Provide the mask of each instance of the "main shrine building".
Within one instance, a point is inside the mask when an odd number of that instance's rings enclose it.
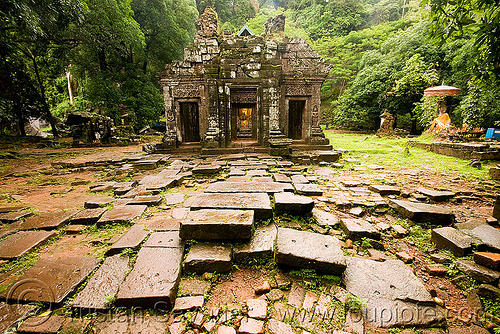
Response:
[[[236,36],[226,32],[221,34],[216,13],[208,7],[196,22],[197,32],[194,42],[184,49],[184,61],[177,61],[167,65],[161,77],[166,113],[166,133],[161,144],[156,145],[158,151],[167,151],[186,146],[199,147],[203,153],[212,154],[225,152],[234,153],[239,149],[252,147],[269,150],[271,154],[286,155],[291,149],[308,150],[319,150],[332,149],[319,126],[320,114],[320,88],[329,71],[329,67],[303,38],[284,36],[285,17],[280,15],[267,21],[265,34],[256,37],[246,25]]]

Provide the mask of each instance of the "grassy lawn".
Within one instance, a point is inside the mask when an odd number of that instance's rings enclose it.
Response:
[[[383,138],[373,135],[345,133],[338,133],[331,131],[324,131],[334,149],[346,149],[349,151],[343,154],[343,158],[356,158],[360,164],[378,164],[388,169],[398,170],[409,169],[420,169],[437,172],[452,177],[461,177],[469,179],[480,179],[485,180],[489,179],[488,172],[489,167],[496,165],[497,161],[483,161],[481,170],[474,168],[469,165],[470,161],[436,154],[422,149],[408,146],[409,138]],[[411,140],[426,142],[433,141],[427,135],[426,137],[412,138]],[[409,147],[409,152],[405,151],[406,147]]]

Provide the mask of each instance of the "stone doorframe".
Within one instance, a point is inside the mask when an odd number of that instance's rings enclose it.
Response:
[[[182,130],[184,126],[181,122],[181,112],[180,103],[198,103],[198,121],[199,133],[200,141],[202,141],[204,137],[206,130],[207,130],[206,121],[208,117],[205,110],[202,108],[200,98],[176,98],[174,101],[174,110],[175,116],[177,141],[182,144],[184,141]]]
[[[310,119],[311,109],[311,104],[310,102],[311,98],[307,96],[296,96],[292,97],[288,95],[285,100],[284,112],[282,116],[281,123],[283,125],[281,130],[284,135],[288,138],[290,138],[289,129],[289,120],[290,112],[289,107],[291,101],[305,102],[304,109],[302,113],[302,134],[300,140],[304,140],[309,137],[310,131],[310,122],[307,121]]]

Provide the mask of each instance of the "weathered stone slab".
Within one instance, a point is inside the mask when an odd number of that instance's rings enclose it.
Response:
[[[42,317],[34,316],[27,319],[20,325],[16,332],[16,333],[33,334],[33,333],[54,334],[58,333],[65,321],[65,317],[60,315],[52,315],[50,316],[44,316]]]
[[[193,174],[204,175],[218,174],[221,170],[221,166],[214,164],[212,165],[199,165],[196,167],[192,169]]]
[[[98,264],[97,259],[90,257],[69,257],[58,259],[41,259],[21,277],[17,283],[1,294],[2,297],[12,301],[35,302],[42,302],[60,304],[69,294],[73,292],[80,283],[95,269]]]
[[[443,323],[445,318],[434,304],[430,294],[422,283],[402,261],[396,260],[391,260],[380,262],[359,258],[347,257],[347,266],[342,278],[348,292],[367,301],[363,313],[366,322],[374,327],[415,326],[429,327]]]
[[[164,196],[166,206],[167,205],[174,205],[183,202],[185,197],[184,193],[176,192],[178,193],[166,193]]]
[[[275,204],[275,210],[277,214],[287,213],[290,214],[296,214],[300,215],[305,214],[311,212],[314,206],[314,202],[312,198],[304,196],[298,196],[291,193],[285,192],[287,193],[278,193],[274,194]]]
[[[473,244],[477,243],[477,240],[451,227],[443,227],[431,230],[431,241],[435,244],[438,249],[446,249],[451,251],[454,255],[458,257],[462,257],[470,253],[471,253]]]
[[[89,209],[94,208],[99,208],[104,207],[109,205],[115,201],[115,199],[111,197],[98,197],[94,198],[85,202],[84,207]]]
[[[131,316],[125,313],[114,313],[114,316],[110,316],[106,314],[100,319],[99,317],[92,328],[92,333],[99,334],[118,334],[116,333],[130,334],[134,333],[141,334],[152,334],[165,333],[178,334],[173,332],[168,332],[167,320],[166,322],[164,316],[157,316],[137,315]]]
[[[455,218],[453,214],[450,209],[442,207],[435,205],[414,202],[403,200],[390,200],[389,205],[394,209],[401,215],[414,221],[419,222],[427,222],[444,225],[452,224]]]
[[[134,267],[120,287],[117,296],[115,304],[118,306],[169,309],[173,306],[178,283],[180,279],[180,269],[183,253],[183,249],[180,248],[152,247],[145,247],[140,249]]]
[[[473,237],[478,239],[485,245],[480,245],[480,248],[485,249],[496,252],[500,252],[500,229],[494,227],[489,225],[480,225],[469,232],[463,231],[469,234]]]
[[[21,230],[42,229],[56,229],[69,221],[76,211],[60,211],[56,212],[52,212],[42,213],[36,216],[30,217],[25,221],[21,225]]]
[[[254,319],[252,318],[246,317],[241,320],[241,321],[240,327],[238,329],[238,333],[247,334],[258,334],[263,333],[264,321]]]
[[[460,270],[466,274],[474,279],[483,283],[493,283],[497,282],[500,278],[500,272],[493,270],[477,264],[472,261],[466,260],[457,260],[455,263],[456,268]]]
[[[300,195],[311,196],[322,196],[324,192],[320,189],[318,185],[314,184],[299,184],[295,183],[294,185],[296,193]]]
[[[268,176],[264,176],[262,177],[252,177],[252,181],[255,182],[274,182],[273,178]]]
[[[482,252],[477,252],[475,253],[474,254],[474,261],[478,264],[489,268],[495,270],[500,270],[500,253]]]
[[[4,302],[0,302],[0,333],[7,333],[14,332],[16,327],[17,323],[29,317],[32,312],[36,310],[36,305],[15,304],[8,304]]]
[[[275,334],[296,334],[296,333],[292,326],[287,323],[274,319],[270,319],[267,324],[267,329],[268,329],[270,333]]]
[[[113,190],[113,186],[114,186],[116,182],[99,182],[94,184],[89,187],[90,191],[95,192],[104,192]]]
[[[303,299],[304,299],[306,292],[306,290],[296,283],[294,282],[291,287],[289,295],[288,294],[287,304],[299,309],[301,308]]]
[[[92,209],[86,209],[82,210],[76,214],[71,218],[71,222],[74,224],[91,224],[96,223],[99,219],[107,210],[106,208],[96,208]]]
[[[188,272],[202,273],[207,272],[221,272],[219,273],[229,272],[231,268],[231,249],[229,246],[212,244],[194,244],[191,248],[184,262],[184,269]]]
[[[207,294],[210,290],[211,286],[211,282],[206,280],[201,279],[196,277],[186,277],[181,280],[178,293],[180,295],[203,295]]]
[[[135,198],[133,197],[140,196],[148,196],[152,194],[153,192],[153,190],[149,190],[145,188],[147,187],[143,185],[140,185],[133,188],[121,196],[121,198],[126,199]],[[158,192],[162,190],[163,189],[159,189]]]
[[[181,297],[176,299],[174,309],[173,307],[173,312],[177,314],[180,312],[184,312],[192,310],[197,310],[202,308],[204,303],[204,298],[201,294],[200,296],[195,296]]]
[[[0,214],[0,221],[4,223],[12,223],[23,218],[25,218],[30,216],[34,213],[28,211],[24,211],[22,212],[12,212]]]
[[[314,269],[320,272],[335,274],[339,274],[343,272],[346,266],[345,258],[341,249],[340,242],[336,238],[331,236],[285,228],[278,228],[276,246],[275,259],[276,263],[290,266],[310,269]]]
[[[274,243],[276,239],[277,231],[276,226],[273,224],[266,226],[261,226],[255,229],[255,231],[248,243],[237,245],[234,246],[233,253],[233,258],[235,261],[242,262],[246,260],[258,258],[262,258],[266,256],[271,257],[273,253],[274,249]]]
[[[247,171],[247,176],[256,177],[262,177],[267,175],[267,170],[259,169],[254,169]]]
[[[249,176],[231,176],[225,181],[230,182],[246,182],[250,181],[251,177]]]
[[[343,218],[340,222],[341,226],[343,230],[346,234],[349,239],[354,240],[359,240],[363,238],[380,239],[380,233],[372,224],[365,220],[356,218],[354,219],[347,218]]]
[[[169,176],[158,175],[156,176],[146,176],[139,182],[139,186],[145,187],[145,190],[158,190],[158,191],[173,187],[178,185],[182,183],[184,177],[179,175]]]
[[[137,249],[149,233],[146,229],[144,225],[134,225],[124,233],[110,248],[107,252],[107,255],[112,255],[117,254],[127,248]]]
[[[156,196],[136,196],[125,205],[139,205],[154,206],[159,205],[162,201],[162,196],[158,195],[154,195]]]
[[[351,180],[342,180],[341,183],[343,186],[348,187],[357,187],[361,185],[362,183],[357,181]]]
[[[456,195],[456,193],[455,192],[447,191],[439,191],[431,189],[421,187],[417,189],[417,191],[435,201],[444,201],[448,200]]]
[[[315,207],[312,211],[313,217],[319,225],[324,226],[335,226],[340,223],[340,222],[337,216],[328,212],[323,211],[316,208]]]
[[[273,177],[275,181],[275,182],[286,183],[290,183],[293,181],[287,175],[280,173],[275,173],[274,172]]]
[[[250,210],[254,210],[254,217],[258,219],[267,219],[272,217],[272,212],[271,203],[269,197],[266,193],[229,193],[225,194],[219,193],[205,193],[197,196],[193,201],[191,205],[191,210],[206,209],[227,209]]]
[[[238,168],[231,168],[228,175],[231,177],[234,176],[245,176],[246,173],[247,172],[242,169]]]
[[[5,213],[21,211],[29,209],[29,207],[27,206],[0,206],[0,213]]]
[[[254,219],[254,211],[250,210],[237,210],[221,209],[217,210],[209,209],[203,209],[198,211],[190,211],[185,219],[181,222],[180,229],[180,235],[182,239],[205,240],[248,240],[251,236]]]
[[[270,194],[283,192],[285,191],[289,192],[293,192],[293,187],[289,184],[285,183],[269,182],[262,183],[252,182],[229,182],[217,182],[210,185],[205,191],[207,193],[266,193]]]
[[[146,205],[122,205],[120,206],[116,206],[111,210],[105,212],[97,222],[99,224],[116,223],[129,221],[139,217],[143,214],[147,207]]]
[[[21,256],[46,242],[52,237],[57,235],[57,232],[53,231],[27,231],[23,232],[19,232],[15,234],[10,236],[6,239],[0,241],[0,259],[6,259],[10,260],[15,259]]]
[[[143,247],[150,247],[177,248],[184,249],[184,242],[180,239],[178,231],[165,231],[163,232],[156,232],[152,233],[146,242],[144,243]]]
[[[73,307],[95,311],[108,309],[111,306],[108,298],[115,295],[125,278],[126,273],[130,268],[129,263],[130,259],[128,257],[116,255],[106,258],[104,262],[88,282],[83,290],[75,298],[71,305]]]
[[[399,188],[395,186],[385,185],[370,185],[368,189],[374,192],[380,193],[380,195],[398,195],[400,194],[400,190]]]
[[[294,174],[296,175],[291,175],[291,179],[293,184],[305,184],[309,183],[309,181],[304,175],[300,174]]]

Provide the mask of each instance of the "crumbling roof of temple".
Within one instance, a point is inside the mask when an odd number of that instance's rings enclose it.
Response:
[[[246,23],[242,28],[237,34],[239,36],[251,36],[255,35],[252,31],[248,26]]]

